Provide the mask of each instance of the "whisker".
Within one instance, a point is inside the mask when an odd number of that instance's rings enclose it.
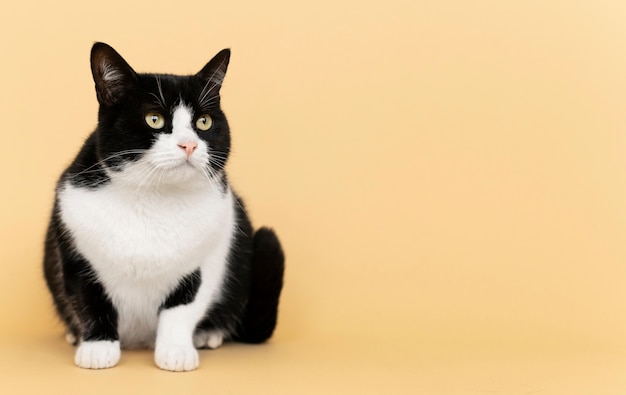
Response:
[[[144,176],[135,189],[134,194],[138,194],[141,195],[149,185],[151,185],[156,173],[160,170],[158,167],[152,167],[144,166],[147,168]],[[139,169],[142,170],[144,169]]]
[[[159,176],[156,183],[156,188],[158,189],[160,187],[163,176],[166,172],[166,169],[160,169]]]
[[[214,85],[207,91],[206,89],[212,81],[212,79],[209,79],[205,84],[200,94],[199,98],[199,102],[201,103],[205,100],[206,96],[218,85]]]
[[[203,174],[207,177],[207,179],[209,182],[210,186],[212,189],[216,189],[216,184],[215,175],[210,167],[203,167],[202,170]]]
[[[158,75],[156,75],[156,80],[159,93],[161,99],[161,103],[164,109],[166,109],[165,100],[162,89],[161,80],[160,76]]]
[[[207,81],[200,94],[203,97],[198,101],[203,102],[204,97],[209,93],[215,88],[221,86],[225,76],[225,71],[224,66],[225,62],[223,59],[219,66],[215,68],[211,76]],[[203,95],[206,88],[211,81],[215,84],[210,90]]]
[[[91,182],[86,182],[84,181],[79,183],[80,186],[91,188],[96,187],[100,185],[106,184],[110,180],[107,178],[103,178],[105,179],[101,179]]]
[[[156,104],[164,108],[166,107],[161,103],[161,102],[160,98],[154,93],[150,92],[149,94],[155,98],[156,99],[155,102]]]
[[[222,161],[225,162],[228,160],[229,156],[229,154],[222,152],[209,150],[209,161],[212,161],[213,159],[217,159]]]
[[[223,152],[217,151],[210,151],[209,154],[211,156],[222,158],[226,159],[228,156],[228,154]]]
[[[111,155],[97,162],[83,170],[77,173],[71,175],[71,177],[76,177],[81,175],[99,171],[102,169],[93,169],[96,167],[101,165],[105,162],[118,157],[129,154],[138,154],[146,151],[142,149],[134,149],[130,150],[121,151],[117,153]],[[109,167],[115,168],[123,166],[123,164],[118,165],[110,166]]]
[[[219,93],[217,95],[206,98],[204,96],[199,100],[199,104],[201,108],[206,108],[211,107],[217,105],[218,102],[219,104],[220,97]],[[209,93],[208,91],[207,94]]]
[[[213,103],[217,102],[221,98],[219,94],[217,94],[209,97],[203,96],[202,100],[200,101],[201,105],[203,103]]]

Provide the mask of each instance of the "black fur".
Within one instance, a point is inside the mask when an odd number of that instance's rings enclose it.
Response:
[[[180,282],[178,286],[167,298],[161,307],[161,309],[168,309],[180,305],[184,305],[193,302],[201,283],[201,272],[199,269],[184,277]]]
[[[124,164],[141,159],[142,151],[151,147],[156,133],[171,133],[172,119],[166,116],[164,129],[156,131],[145,124],[143,114],[154,112],[169,114],[182,98],[198,114],[209,114],[214,122],[210,133],[196,130],[198,136],[208,142],[209,147],[219,153],[209,164],[211,172],[219,177],[224,192],[228,182],[224,170],[230,151],[230,132],[227,120],[221,109],[219,92],[230,54],[228,50],[222,51],[196,75],[178,76],[163,74],[137,74],[108,44],[96,43],[92,50],[92,71],[100,104],[97,128],[87,139],[77,156],[60,178],[58,188],[68,183],[81,188],[98,189],[112,182],[106,171],[122,171]],[[271,336],[275,328],[284,268],[284,256],[278,239],[273,231],[263,228],[254,233],[241,199],[237,197],[237,232],[230,252],[226,288],[220,301],[207,312],[197,329],[226,329],[237,340],[254,343],[262,342]],[[117,313],[88,261],[77,252],[73,239],[64,227],[56,200],[45,241],[44,274],[58,314],[75,338],[86,340],[117,340]],[[164,302],[162,308],[169,308],[193,301],[202,279],[199,270],[186,275]],[[118,74],[114,84],[107,80],[107,69],[102,67],[103,60],[110,62]],[[200,96],[204,89],[214,91],[211,101],[191,100]]]
[[[251,275],[254,280],[251,284],[246,310],[244,317],[237,331],[238,340],[251,343],[260,343],[271,337],[277,322],[278,308],[278,302],[283,285],[284,267],[284,254],[277,236],[271,229],[261,228],[254,234],[254,240]]]
[[[73,248],[71,238],[65,230],[58,216],[58,210],[56,205],[48,231],[46,242],[44,266],[44,271],[48,286],[52,293],[57,311],[68,327],[68,331],[76,338],[81,337],[85,340],[117,340],[117,314],[110,300],[106,295],[102,286],[97,280],[89,263]]]

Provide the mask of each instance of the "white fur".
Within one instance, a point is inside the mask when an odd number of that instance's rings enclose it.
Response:
[[[65,339],[69,344],[74,345],[76,344],[77,340],[77,338],[69,331],[67,331],[65,335]]]
[[[107,62],[102,62],[102,79],[109,83],[115,83],[123,79],[124,75],[120,71],[120,70],[116,68]]]
[[[161,135],[150,150],[139,160],[129,164],[120,172],[109,172],[111,182],[96,189],[80,188],[67,183],[59,191],[61,217],[74,239],[77,249],[91,264],[118,313],[118,329],[122,347],[155,347],[155,360],[158,366],[167,370],[192,370],[198,367],[198,355],[193,346],[193,333],[196,326],[210,306],[219,299],[235,224],[234,200],[230,189],[225,192],[202,171],[208,160],[207,146],[191,128],[192,115],[190,109],[181,105],[174,113],[173,133]],[[197,295],[192,303],[159,312],[159,308],[184,276],[200,268],[202,279]],[[184,150],[177,145],[182,142],[195,142],[199,146],[188,158]],[[84,347],[91,342],[82,342],[77,353],[77,362],[80,366],[93,364],[83,362]]]
[[[212,331],[199,331],[194,334],[193,340],[195,348],[207,348],[214,349],[218,348],[223,344],[224,338],[224,332],[217,330]]]
[[[173,132],[172,134],[178,143],[190,141],[199,142],[199,138],[195,132],[191,127],[192,119],[192,115],[191,111],[188,107],[184,106],[178,106],[173,113],[173,117],[172,124]]]
[[[78,367],[89,369],[103,369],[113,367],[119,362],[121,354],[119,341],[86,341],[79,345],[75,355],[75,362]]]

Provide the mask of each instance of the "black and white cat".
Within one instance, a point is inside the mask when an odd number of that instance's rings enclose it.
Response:
[[[254,232],[241,201],[228,184],[224,168],[230,152],[230,134],[227,121],[220,107],[220,90],[229,62],[230,50],[222,50],[196,75],[139,74],[110,46],[97,42],[91,50],[91,66],[100,108],[97,127],[58,182],[54,206],[45,244],[44,273],[58,313],[67,326],[67,340],[78,346],[74,360],[79,367],[95,369],[113,367],[120,361],[121,348],[154,347],[155,363],[163,370],[186,371],[196,369],[200,363],[197,348],[217,348],[227,339],[253,343],[263,342],[271,336],[275,327],[284,271],[284,256],[278,239],[272,230],[264,227]]]

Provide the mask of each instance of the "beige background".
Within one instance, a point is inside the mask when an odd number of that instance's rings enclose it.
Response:
[[[620,0],[552,1],[399,1],[374,2],[323,0],[307,3],[288,1],[111,1],[9,2],[0,14],[0,177],[2,188],[0,241],[0,393],[75,393],[346,394],[350,393],[395,394],[625,394],[626,384],[626,3]],[[285,244],[288,268],[279,327],[271,343],[258,347],[234,345],[201,354],[201,369],[186,375],[158,371],[148,351],[124,352],[120,366],[106,371],[84,371],[73,366],[73,349],[64,342],[41,276],[42,242],[56,179],[95,124],[97,107],[88,63],[91,44],[97,40],[111,43],[138,71],[195,73],[222,47],[232,47],[233,55],[223,91],[223,105],[231,123],[235,148],[230,165],[231,180],[246,199],[255,223],[274,226]]]

